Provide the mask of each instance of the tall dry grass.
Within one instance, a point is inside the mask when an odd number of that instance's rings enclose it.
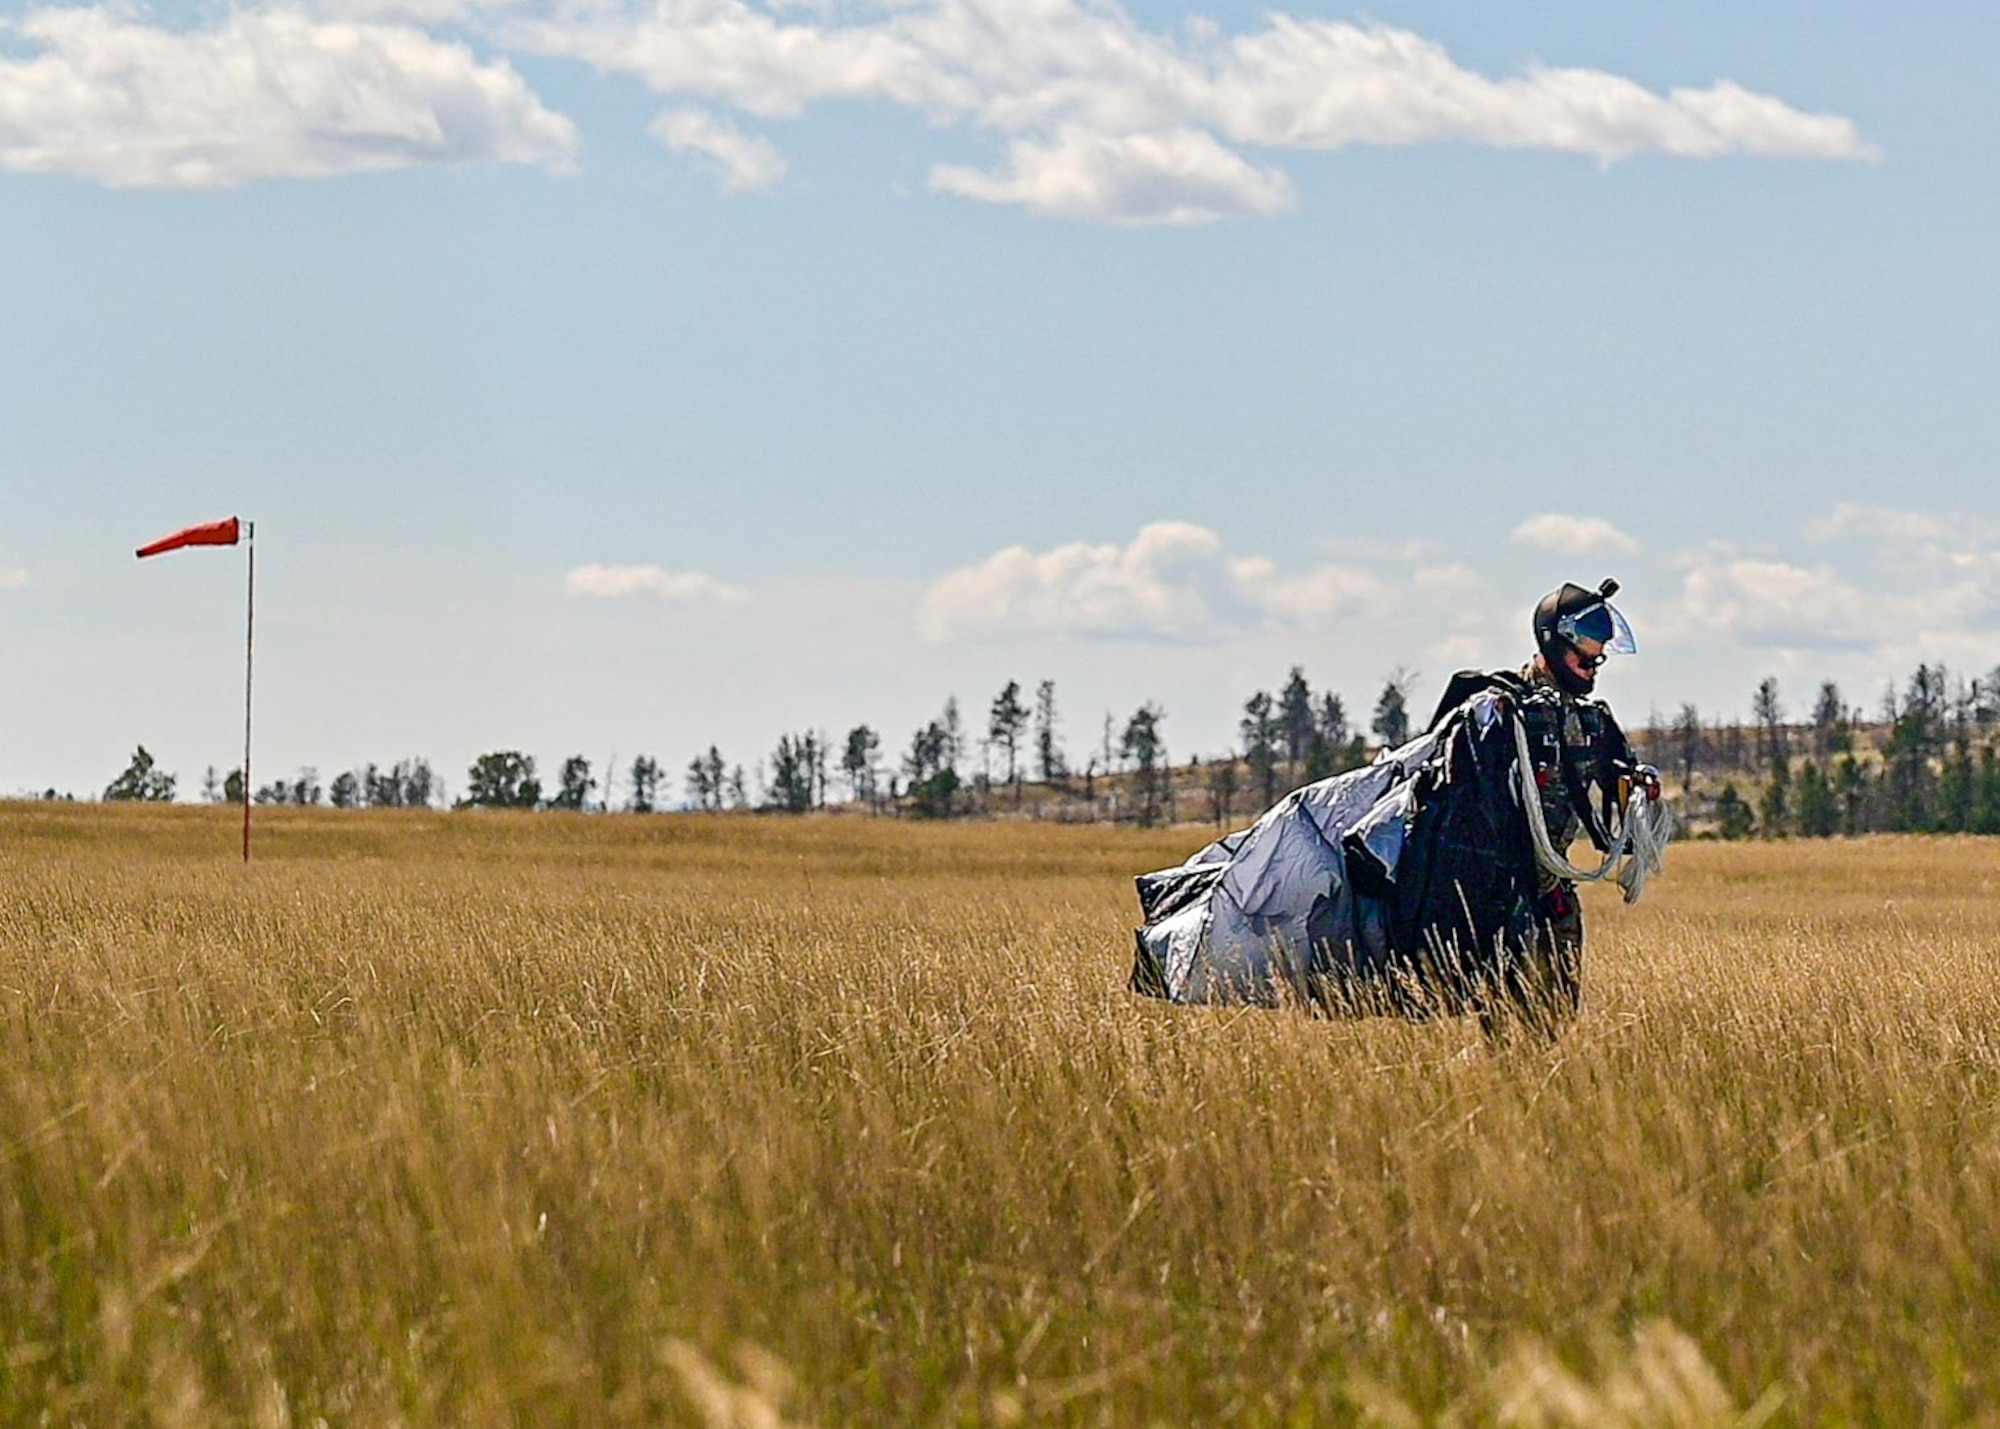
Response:
[[[2000,1422],[2000,850],[1969,840],[1681,847],[1636,910],[1591,900],[1586,1015],[1557,1046],[1487,1046],[1474,1027],[1167,1008],[1127,996],[1133,873],[1182,857],[1204,833],[734,818],[272,813],[247,871],[217,810],[5,806],[0,828],[0,1419],[84,1423],[1092,1423],[1949,1424]]]

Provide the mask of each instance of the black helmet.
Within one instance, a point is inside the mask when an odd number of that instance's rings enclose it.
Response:
[[[1620,587],[1618,581],[1606,578],[1595,591],[1567,582],[1541,599],[1533,614],[1533,631],[1538,649],[1558,686],[1573,695],[1589,694],[1594,685],[1594,667],[1609,653],[1636,653],[1636,644],[1625,618],[1608,602]],[[1577,649],[1578,639],[1587,639],[1603,647],[1586,676],[1579,678],[1561,658],[1565,650]]]

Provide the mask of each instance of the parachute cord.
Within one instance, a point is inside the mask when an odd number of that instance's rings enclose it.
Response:
[[[1517,713],[1511,716],[1516,751],[1520,797],[1526,811],[1538,865],[1553,877],[1573,882],[1595,882],[1615,874],[1627,904],[1637,902],[1649,875],[1663,870],[1666,847],[1674,830],[1671,810],[1663,803],[1651,800],[1642,787],[1634,787],[1610,847],[1596,870],[1580,869],[1552,845],[1524,724]]]

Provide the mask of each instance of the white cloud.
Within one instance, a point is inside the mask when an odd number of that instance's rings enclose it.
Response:
[[[1729,558],[1697,566],[1686,573],[1681,598],[1670,628],[1682,638],[1724,638],[1744,644],[1793,649],[1864,648],[1894,634],[1894,617],[1886,603],[1826,567],[1808,568],[1776,560]]]
[[[38,8],[0,28],[27,48],[26,58],[0,57],[0,170],[78,174],[117,187],[217,189],[280,176],[324,176],[451,162],[533,163],[560,170],[570,164],[578,142],[571,121],[545,108],[507,61],[480,62],[464,44],[443,42],[411,26],[321,21],[291,9],[232,10],[210,29],[179,32],[146,23],[122,6]]]
[[[1880,575],[1897,577],[1903,584],[1927,585],[1947,577],[2000,587],[2000,526],[1991,519],[1962,512],[1941,513],[1908,510],[1844,502],[1806,528],[1809,539],[1821,545],[1853,553],[1880,568]]]
[[[657,92],[704,97],[765,118],[790,118],[821,101],[874,100],[914,110],[938,126],[961,126],[1008,138],[1006,166],[998,173],[940,164],[931,179],[939,191],[1070,218],[1130,224],[1177,223],[1283,211],[1293,202],[1289,179],[1244,157],[1238,149],[1298,150],[1450,142],[1578,154],[1608,163],[1644,152],[1697,159],[1735,154],[1853,160],[1874,155],[1847,118],[1811,114],[1728,81],[1659,94],[1621,76],[1588,69],[1539,68],[1498,80],[1462,69],[1438,43],[1398,28],[1272,15],[1259,31],[1228,38],[1211,22],[1190,23],[1176,36],[1147,31],[1119,6],[1079,0],[886,0],[878,5],[754,5],[745,0],[664,0],[641,7],[607,3],[513,19],[499,33],[519,48],[580,59],[604,71],[636,75]]]
[[[1678,556],[1679,589],[1641,607],[1638,623],[1641,646],[1682,682],[1713,681],[1718,671],[1737,671],[1744,690],[1765,674],[1816,680],[1834,678],[1852,692],[1927,663],[1963,672],[1991,670],[2000,646],[2000,561],[1992,554],[1993,522],[1977,515],[1843,503],[1789,533],[1775,533],[1752,551],[1720,542]]]
[[[1556,513],[1546,513],[1529,518],[1518,525],[1511,534],[1516,541],[1552,551],[1578,555],[1601,551],[1624,555],[1636,555],[1640,548],[1636,540],[1607,519],[1596,517],[1580,517]]]
[[[0,590],[12,590],[25,588],[30,582],[29,573],[19,569],[0,567]]]
[[[1705,90],[1677,89],[1662,97],[1621,76],[1580,68],[1536,68],[1519,77],[1495,80],[1460,68],[1440,44],[1387,25],[1301,20],[1277,13],[1265,31],[1233,41],[1208,76],[1210,104],[1230,138],[1268,146],[1317,149],[1457,141],[1503,148],[1575,153],[1608,162],[1644,153],[1703,158],[1735,153],[1794,158],[1860,158],[1871,154],[1847,119],[1804,113],[1724,80]]]
[[[685,108],[664,113],[648,131],[669,150],[694,154],[710,162],[730,191],[757,192],[773,189],[784,177],[788,166],[774,145],[762,137],[745,134],[734,125],[701,109]]]
[[[301,0],[305,7],[317,16],[347,21],[396,22],[429,26],[464,22],[487,8],[495,8],[492,0]]]
[[[650,596],[666,602],[681,604],[715,603],[737,604],[747,600],[747,592],[702,572],[672,572],[655,565],[612,566],[589,564],[570,571],[564,581],[565,592],[573,596],[604,599]]]
[[[996,176],[957,166],[940,166],[932,171],[931,186],[939,191],[994,203],[1013,203],[1046,216],[1137,225],[1190,225],[1227,217],[1279,214],[1293,206],[1291,181],[1281,172],[1252,165],[1204,131],[1183,129],[1169,133],[1110,136],[1071,128],[1047,143],[1019,139],[1011,143],[1007,173]]]
[[[1489,640],[1474,634],[1458,634],[1435,641],[1425,647],[1426,653],[1437,668],[1452,670],[1474,667],[1491,658],[1493,648]]]
[[[1837,504],[1829,515],[1811,521],[1806,528],[1809,539],[1823,541],[1848,536],[1863,536],[1877,541],[1907,544],[1948,543],[1967,532],[1964,518],[1949,518],[1938,513],[1910,511],[1859,503],[1843,502]]]
[[[1276,621],[1293,624],[1317,624],[1373,608],[1385,592],[1380,578],[1360,568],[1327,565],[1318,567],[1302,575],[1280,576],[1267,558],[1251,557],[1232,563],[1231,573],[1249,605]]]
[[[1205,19],[1155,33],[1106,0],[232,0],[219,0],[209,28],[179,32],[146,22],[134,5],[111,0],[97,5],[44,6],[0,27],[27,46],[27,58],[0,60],[0,167],[81,174],[116,185],[200,187],[438,162],[524,162],[564,168],[578,147],[571,122],[543,107],[506,59],[479,60],[463,39],[636,76],[658,93],[782,120],[829,101],[877,102],[1005,141],[999,165],[936,164],[930,181],[937,191],[1076,220],[1130,224],[1185,224],[1289,210],[1292,181],[1251,153],[1448,142],[1576,154],[1607,164],[1636,154],[1852,159],[1874,155],[1849,119],[1807,112],[1729,81],[1657,93],[1625,77],[1585,68],[1534,68],[1498,79],[1462,68],[1438,42],[1393,26],[1273,16],[1233,37]],[[730,188],[766,189],[785,172],[775,147],[697,109],[674,109],[653,128],[663,144],[718,164]]]
[[[1745,557],[1726,551],[1714,551],[1689,559],[1678,599],[1661,617],[1662,639],[1679,644],[1723,643],[1775,652],[1867,652],[1885,669],[1916,661],[1991,644],[2000,583],[1991,569],[1974,578],[1949,567],[1932,568],[1918,582],[1888,578],[1880,569],[1845,571],[1830,565],[1804,566],[1780,559]]]
[[[947,574],[923,593],[917,615],[920,634],[933,643],[1027,631],[1166,639],[1200,638],[1211,633],[1220,618],[1215,607],[1229,595],[1230,578],[1217,535],[1189,523],[1165,522],[1146,526],[1130,545],[1071,543],[1037,556],[1021,546],[1007,548],[979,563]]]
[[[1793,159],[1880,158],[1880,150],[1862,141],[1853,122],[1836,116],[1803,114],[1771,96],[1761,95],[1725,80],[1699,91],[1675,88],[1666,98],[1672,117],[1661,151],[1678,156],[1705,157],[1734,153]]]
[[[1229,558],[1215,532],[1188,522],[1158,522],[1143,527],[1129,545],[1071,543],[1038,555],[1019,545],[941,577],[923,593],[916,616],[920,635],[934,643],[1025,634],[1056,634],[1198,643],[1261,625],[1317,625],[1370,606],[1381,594],[1380,582],[1366,572],[1330,567],[1283,577],[1266,557]]]
[[[1416,565],[1409,571],[1404,599],[1414,607],[1461,626],[1483,622],[1490,616],[1497,594],[1490,582],[1471,567],[1461,562],[1445,565]]]

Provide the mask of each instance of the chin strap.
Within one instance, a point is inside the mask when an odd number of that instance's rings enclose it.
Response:
[[[1516,712],[1510,716],[1517,755],[1517,774],[1520,798],[1526,810],[1538,865],[1552,876],[1573,882],[1596,882],[1615,874],[1626,904],[1637,902],[1649,875],[1663,871],[1666,847],[1673,833],[1673,813],[1665,803],[1651,800],[1642,787],[1634,786],[1617,828],[1609,831],[1610,845],[1595,871],[1580,869],[1552,846],[1524,723]]]

